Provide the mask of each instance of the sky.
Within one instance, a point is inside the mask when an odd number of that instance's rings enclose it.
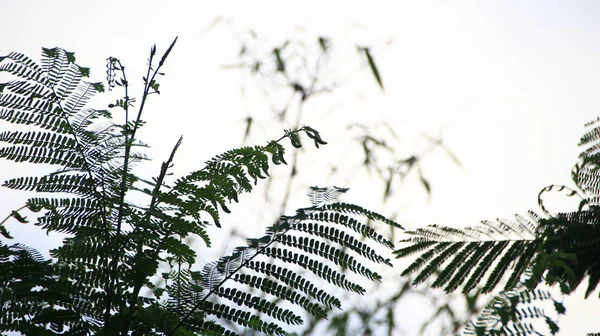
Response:
[[[0,16],[4,31],[0,36],[0,55],[16,50],[36,58],[41,48],[58,46],[76,52],[78,63],[92,67],[92,77],[104,80],[105,58],[115,55],[126,63],[130,74],[141,74],[150,45],[156,43],[161,51],[178,35],[178,43],[167,63],[161,96],[153,102],[144,131],[155,158],[165,158],[181,133],[185,136],[177,169],[197,169],[210,156],[240,144],[244,118],[249,114],[248,103],[240,93],[240,74],[222,67],[236,62],[242,33],[252,28],[259,36],[275,43],[291,37],[303,38],[330,37],[333,42],[373,46],[386,90],[381,92],[368,73],[361,73],[337,103],[317,103],[309,108],[316,111],[333,107],[359,122],[386,119],[404,141],[401,146],[414,146],[410,139],[424,133],[440,136],[462,164],[458,168],[446,155],[433,155],[424,162],[423,169],[433,188],[429,198],[418,184],[408,182],[394,201],[381,206],[380,191],[371,190],[368,180],[350,180],[317,172],[306,183],[344,185],[352,182],[349,200],[398,214],[400,221],[412,229],[434,223],[460,227],[537,208],[537,193],[548,184],[570,184],[570,171],[578,155],[577,145],[584,123],[598,117],[600,84],[600,3],[593,1],[480,1],[476,2],[410,1],[304,1],[300,2],[266,1],[127,1],[101,1],[93,2],[0,0]],[[582,293],[566,299],[567,315],[561,318],[561,335],[582,335],[600,330],[591,312],[600,310],[597,300],[582,300]],[[306,123],[318,129],[326,137],[344,132],[318,113],[306,115]],[[344,143],[336,143],[334,135],[326,148],[318,150],[325,156],[344,152]],[[251,139],[260,142],[280,136],[269,127]],[[3,179],[24,172],[2,162],[0,167]],[[24,200],[12,195],[0,209],[7,210],[19,207]]]

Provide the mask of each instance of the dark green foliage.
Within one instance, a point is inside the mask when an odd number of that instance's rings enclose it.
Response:
[[[545,221],[542,234],[546,242],[539,251],[538,259],[534,267],[534,276],[531,280],[531,284],[542,280],[551,285],[558,284],[564,293],[571,293],[587,278],[588,282],[585,297],[587,297],[595,291],[600,280],[600,265],[597,257],[600,252],[600,215],[599,208],[595,205],[586,210],[559,214]]]
[[[308,279],[322,280],[348,291],[364,294],[365,290],[358,284],[348,279],[346,275],[326,264],[336,265],[374,281],[381,281],[381,276],[371,270],[355,257],[354,253],[361,255],[372,262],[391,265],[389,261],[361,242],[344,229],[348,222],[357,220],[340,214],[348,209],[349,205],[340,203],[318,205],[298,210],[295,216],[284,216],[279,223],[268,228],[266,235],[258,239],[248,239],[248,245],[236,248],[233,254],[206,265],[202,272],[202,280],[195,296],[177,298],[170,301],[174,311],[182,306],[191,307],[181,319],[185,321],[197,310],[222,318],[226,318],[240,325],[264,332],[267,327],[261,324],[255,325],[249,322],[253,319],[259,320],[259,315],[250,315],[246,312],[239,318],[237,310],[224,310],[226,306],[209,304],[208,298],[213,295],[251,309],[287,324],[303,324],[302,318],[291,310],[281,308],[255,294],[246,293],[228,285],[247,285],[270,296],[300,307],[306,312],[318,318],[323,318],[332,307],[340,308],[340,301],[335,297],[314,286],[314,282]],[[379,218],[379,215],[354,205],[352,212],[358,216],[365,218]],[[368,235],[371,231],[368,226],[364,226],[361,235],[389,248],[388,242],[377,237]],[[283,328],[274,324],[270,333],[283,334]],[[311,192],[319,191],[325,193],[331,188],[318,188],[312,187]],[[273,266],[272,262],[289,264],[285,267]],[[304,272],[297,272],[291,265],[304,269]],[[338,191],[347,189],[333,187]],[[323,234],[327,230],[334,234]],[[239,270],[244,270],[245,274],[240,274]],[[313,216],[321,211],[320,216]]]
[[[0,323],[3,331],[18,331],[28,334],[43,334],[49,328],[53,334],[63,332],[67,326],[76,335],[90,327],[85,321],[81,321],[79,316],[80,310],[89,307],[89,302],[85,296],[75,296],[72,285],[61,280],[54,275],[55,271],[50,261],[46,260],[36,251],[20,244],[14,244],[10,246],[0,245],[0,298]]]
[[[377,82],[382,90],[384,89],[380,73],[376,65],[373,57],[368,47],[359,47],[359,51],[360,49],[364,53],[368,63],[371,71]]]
[[[477,322],[473,322],[466,330],[471,334],[531,334],[537,332],[533,326],[522,321],[531,318],[545,319],[549,333],[555,334],[559,328],[552,319],[536,308],[523,307],[523,302],[528,304],[535,299],[552,299],[537,289],[539,284],[558,285],[564,294],[571,294],[587,278],[586,298],[595,291],[600,281],[600,265],[598,261],[600,241],[600,173],[598,165],[600,161],[600,129],[597,120],[587,124],[591,129],[584,134],[580,142],[582,149],[579,160],[572,172],[572,178],[579,191],[563,186],[552,185],[542,189],[538,198],[540,205],[546,216],[541,217],[530,212],[528,217],[515,216],[515,220],[484,221],[479,226],[459,229],[433,225],[426,228],[408,232],[409,238],[404,239],[405,246],[395,251],[397,258],[417,255],[417,259],[403,271],[403,275],[415,275],[414,284],[421,283],[437,274],[431,286],[444,288],[447,293],[462,287],[463,292],[469,292],[477,288],[484,293],[490,293],[500,286],[504,289],[493,299]],[[542,198],[543,194],[551,191],[563,192],[567,197],[580,197],[580,205],[576,211],[552,214],[544,206]],[[555,302],[556,311],[560,314],[565,311]]]
[[[366,290],[336,267],[374,281],[381,281],[381,276],[369,268],[372,263],[392,264],[364,240],[370,240],[391,249],[394,245],[369,226],[368,221],[377,221],[400,228],[398,224],[380,215],[352,204],[332,203],[346,188],[313,188],[313,207],[298,210],[295,216],[284,217],[261,238],[248,240],[247,246],[237,248],[231,255],[204,266],[203,271],[193,271],[198,252],[185,242],[189,236],[200,237],[207,247],[212,243],[205,227],[212,224],[220,227],[230,202],[237,202],[242,193],[251,192],[258,181],[267,177],[272,164],[286,164],[284,140],[289,139],[293,147],[301,148],[300,134],[304,134],[318,147],[325,144],[318,131],[308,126],[285,131],[283,136],[262,146],[251,146],[230,150],[207,161],[203,168],[172,180],[170,176],[176,152],[182,142],[180,138],[154,178],[146,179],[134,173],[135,164],[147,158],[141,151],[147,146],[136,138],[137,131],[144,125],[143,112],[150,95],[159,94],[161,70],[177,38],[162,55],[158,58],[156,45],[151,48],[147,73],[142,79],[144,86],[139,101],[131,97],[124,66],[118,58],[108,57],[107,75],[108,89],[123,89],[123,96],[108,106],[109,110],[87,109],[87,102],[94,94],[105,91],[103,84],[84,81],[91,71],[76,64],[74,54],[58,48],[43,49],[41,66],[18,52],[0,58],[0,73],[12,79],[0,84],[0,119],[13,124],[14,130],[0,132],[0,157],[17,162],[40,164],[55,170],[38,176],[15,177],[4,182],[5,187],[44,194],[29,199],[22,208],[14,211],[0,225],[2,237],[11,238],[6,224],[8,219],[28,223],[19,210],[40,212],[34,224],[49,232],[60,232],[66,235],[61,246],[50,251],[51,259],[47,260],[31,248],[18,244],[8,245],[0,240],[0,331],[16,331],[26,334],[60,334],[66,331],[75,335],[194,335],[234,335],[229,323],[268,334],[285,334],[282,324],[297,325],[303,323],[303,313],[324,319],[332,308],[341,308],[340,300],[320,286],[323,280],[337,287],[361,294]],[[280,56],[284,46],[273,52],[278,61],[278,70],[285,73],[285,65]],[[147,197],[145,202],[132,201],[133,193]],[[155,283],[156,274],[162,274],[163,283]],[[123,119],[118,122],[111,112]]]

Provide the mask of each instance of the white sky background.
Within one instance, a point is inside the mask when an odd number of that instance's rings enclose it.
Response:
[[[208,157],[241,144],[243,121],[248,112],[240,95],[239,72],[220,68],[235,62],[240,45],[233,32],[252,28],[260,36],[276,42],[298,34],[298,27],[304,28],[304,35],[314,39],[320,35],[366,45],[382,45],[392,37],[393,43],[376,56],[386,90],[382,93],[371,78],[360,83],[362,99],[350,94],[340,108],[355,108],[348,117],[389,119],[404,140],[423,131],[436,135],[443,131],[443,139],[465,167],[459,170],[445,155],[434,155],[424,167],[433,189],[430,202],[418,185],[409,184],[398,202],[389,206],[409,228],[435,223],[462,226],[537,208],[537,192],[548,184],[570,184],[570,172],[578,153],[576,145],[586,122],[600,115],[600,2],[590,1],[498,1],[460,2],[398,1],[394,2],[320,1],[285,2],[249,1],[205,2],[155,1],[0,1],[0,55],[16,50],[39,60],[40,48],[59,46],[76,53],[78,63],[92,68],[92,80],[100,81],[105,79],[105,58],[115,55],[126,64],[131,83],[141,77],[150,46],[156,42],[160,53],[178,35],[178,42],[165,67],[166,76],[161,81],[161,95],[151,99],[143,139],[152,145],[156,168],[182,133],[185,141],[175,161],[182,172],[200,168]],[[566,300],[567,316],[560,319],[561,335],[580,335],[600,331],[597,315],[600,305],[595,297],[583,302],[581,292]],[[299,171],[310,184],[352,186],[348,200],[380,208],[380,190],[370,192],[368,182],[328,181],[320,177],[311,182],[310,173]],[[321,124],[315,115],[305,122],[319,130],[328,142],[323,154],[344,152],[344,143],[336,143],[333,124]],[[24,199],[17,193],[3,193],[2,214],[23,205]],[[22,174],[23,168],[1,163],[2,180]],[[260,143],[279,136],[280,132],[255,134],[252,140]],[[203,30],[220,15],[230,23]]]

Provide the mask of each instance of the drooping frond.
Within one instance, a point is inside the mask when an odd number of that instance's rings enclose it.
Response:
[[[414,285],[421,283],[434,275],[436,270],[440,272],[431,286],[444,288],[448,293],[462,286],[463,292],[468,292],[481,285],[483,293],[488,293],[495,289],[503,278],[507,277],[504,286],[506,290],[513,288],[520,281],[523,274],[531,265],[538,247],[541,242],[536,236],[537,226],[541,219],[535,214],[530,212],[528,217],[520,216],[515,216],[514,220],[507,220],[485,221],[478,226],[461,229],[432,225],[425,228],[406,232],[409,237],[401,241],[408,245],[395,251],[396,257],[400,258],[417,255],[416,259],[403,271],[402,275],[414,275]]]
[[[258,239],[249,239],[247,246],[236,248],[233,254],[206,265],[202,271],[201,291],[169,301],[173,311],[181,313],[180,307],[192,308],[183,317],[184,321],[193,311],[201,311],[262,332],[268,329],[268,333],[283,334],[283,329],[275,323],[300,324],[304,321],[293,307],[298,307],[307,313],[319,318],[326,317],[329,310],[342,307],[340,300],[325,289],[315,286],[315,280],[323,280],[336,287],[364,295],[365,289],[349,276],[338,269],[346,270],[373,281],[381,281],[381,276],[369,268],[368,263],[391,265],[390,261],[382,256],[375,249],[360,241],[360,236],[387,248],[394,247],[391,242],[375,234],[372,228],[358,219],[380,219],[380,215],[359,207],[351,207],[342,203],[327,204],[299,209],[295,216],[284,216],[279,223],[268,228],[266,235]],[[232,309],[222,310],[213,300],[217,298],[245,307],[243,315]],[[285,302],[285,305],[273,305],[271,300],[264,300],[264,296]],[[273,259],[288,266],[273,265]],[[347,216],[348,211],[357,218]]]

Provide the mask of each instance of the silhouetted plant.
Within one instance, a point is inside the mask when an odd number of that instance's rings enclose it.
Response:
[[[484,309],[479,317],[467,326],[463,333],[482,335],[506,335],[539,334],[539,327],[529,321],[540,317],[546,324],[545,333],[556,334],[558,326],[552,316],[565,313],[565,308],[546,291],[539,289],[540,285],[559,286],[563,294],[572,294],[587,278],[586,298],[595,291],[600,281],[600,270],[597,258],[600,244],[599,215],[600,176],[598,168],[600,153],[598,142],[600,135],[599,119],[586,124],[589,129],[582,137],[579,144],[583,149],[571,175],[577,190],[565,186],[551,185],[541,190],[538,198],[543,216],[531,212],[526,216],[516,215],[513,220],[484,221],[480,225],[461,229],[433,225],[405,233],[409,236],[402,241],[405,246],[395,251],[397,258],[416,256],[415,260],[403,271],[402,276],[413,276],[413,284],[417,285],[430,278],[434,278],[431,287],[442,288],[448,293],[459,289],[468,294],[477,289],[484,293],[497,293]],[[544,205],[542,195],[553,190],[564,193],[569,197],[577,197],[581,200],[578,209],[572,212],[551,214]],[[538,308],[535,302],[550,302],[554,313]]]
[[[355,293],[364,294],[365,290],[353,277],[336,270],[335,265],[373,281],[381,281],[381,276],[369,268],[378,263],[391,266],[390,261],[370,245],[376,244],[388,249],[393,248],[393,243],[376,232],[369,223],[378,222],[400,228],[396,222],[356,205],[336,202],[336,197],[348,189],[314,187],[309,192],[312,204],[268,227],[265,235],[235,249],[232,254],[204,266],[200,272],[193,269],[198,253],[183,241],[190,236],[199,237],[209,248],[212,240],[205,227],[225,225],[221,214],[230,212],[228,205],[268,176],[272,165],[286,164],[284,140],[289,139],[294,148],[302,147],[299,136],[303,134],[318,147],[325,144],[318,131],[306,125],[287,130],[280,138],[263,145],[233,149],[208,160],[203,168],[173,180],[170,172],[181,138],[176,143],[169,157],[161,165],[157,177],[145,178],[135,174],[135,164],[147,158],[140,150],[148,146],[137,139],[137,132],[144,124],[143,113],[151,95],[160,93],[159,79],[166,60],[175,45],[176,39],[161,57],[152,46],[139,102],[132,97],[124,66],[118,58],[108,57],[107,85],[109,90],[119,88],[124,94],[105,110],[88,108],[86,103],[94,94],[104,92],[104,84],[84,81],[91,71],[76,64],[75,54],[59,48],[43,49],[41,66],[23,54],[13,52],[0,58],[0,71],[12,79],[0,84],[0,119],[13,124],[15,129],[0,133],[0,141],[8,144],[0,149],[0,157],[17,162],[49,165],[58,169],[40,176],[12,178],[4,183],[5,187],[39,193],[0,224],[0,232],[7,240],[11,237],[6,225],[9,218],[22,222],[28,221],[19,211],[26,209],[41,213],[35,224],[47,232],[60,232],[66,235],[61,246],[50,251],[51,259],[46,259],[33,248],[19,244],[0,243],[0,330],[21,332],[26,334],[123,335],[131,334],[146,335],[233,334],[229,322],[267,334],[286,334],[282,324],[295,325],[304,323],[298,311],[322,318],[332,309],[341,307],[341,300],[320,288],[318,280]],[[146,203],[133,202],[132,193],[146,195]],[[165,281],[160,286],[150,280],[160,274]],[[300,273],[288,268],[288,264],[298,265],[304,272]],[[125,119],[119,123],[113,116],[114,109]],[[274,301],[288,302],[289,307],[282,307]]]

